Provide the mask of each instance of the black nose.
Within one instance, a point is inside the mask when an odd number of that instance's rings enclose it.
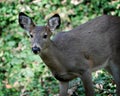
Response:
[[[40,52],[40,48],[38,47],[32,47],[32,50],[34,54],[36,54]]]

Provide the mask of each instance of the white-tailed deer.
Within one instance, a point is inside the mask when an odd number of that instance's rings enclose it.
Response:
[[[38,54],[39,54],[42,59],[44,62],[49,68],[53,74],[56,79],[59,80],[60,84],[60,96],[67,96],[68,85],[69,81],[77,77],[80,77],[83,82],[84,87],[86,96],[93,96],[95,95],[93,87],[92,78],[91,73],[92,75],[92,71],[95,71],[101,68],[104,68],[110,72],[114,79],[116,84],[116,92],[117,96],[120,96],[120,17],[111,16],[105,15],[99,17],[77,27],[67,32],[60,32],[55,35],[53,39],[50,39],[51,35],[52,35],[52,31],[59,27],[61,22],[60,21],[60,15],[56,14],[48,20],[48,21],[47,25],[43,26],[36,26],[36,25],[32,20],[32,19],[25,14],[21,12],[19,15],[19,23],[21,27],[29,32],[31,38],[32,48],[33,53]]]

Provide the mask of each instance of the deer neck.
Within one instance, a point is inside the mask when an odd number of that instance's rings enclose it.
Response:
[[[62,64],[62,60],[64,60],[61,51],[60,51],[58,47],[57,49],[57,47],[51,39],[49,42],[49,46],[42,51],[40,55],[40,56],[47,66],[53,71],[53,70],[56,71],[60,72],[64,70],[63,66],[60,64]]]

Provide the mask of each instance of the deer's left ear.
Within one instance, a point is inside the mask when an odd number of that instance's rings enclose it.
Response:
[[[53,31],[58,28],[59,28],[59,27],[61,23],[60,16],[57,14],[53,15],[48,21],[48,23],[47,26],[51,29],[49,30]]]

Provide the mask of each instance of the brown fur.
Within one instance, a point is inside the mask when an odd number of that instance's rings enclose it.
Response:
[[[68,85],[69,81],[79,76],[82,80],[85,88],[85,92],[86,96],[92,96],[96,95],[94,93],[92,80],[91,77],[92,71],[95,71],[101,68],[107,69],[109,73],[110,72],[114,79],[116,83],[117,89],[117,93],[116,91],[117,96],[120,96],[120,17],[110,16],[105,15],[96,18],[71,30],[67,32],[60,32],[56,34],[52,40],[50,38],[52,34],[51,30],[50,32],[52,26],[48,27],[53,23],[51,22],[47,26],[35,26],[32,30],[30,29],[31,34],[33,34],[32,43],[32,48],[36,47],[41,50],[38,53],[44,62],[49,68],[57,80],[59,80],[60,84],[60,96],[67,96]],[[26,22],[24,22],[24,16],[26,16],[26,19],[27,17],[29,22],[33,20],[22,13],[18,16],[23,20],[18,19],[21,26],[22,27],[27,30],[27,28],[33,23],[31,22],[25,24],[27,25],[21,25]],[[56,21],[61,18],[57,15],[56,15],[51,18],[50,19],[54,21],[52,30],[56,28],[57,24],[59,24],[60,23]],[[49,36],[45,39],[43,37],[45,33]],[[36,53],[36,50],[32,50],[35,51]]]

